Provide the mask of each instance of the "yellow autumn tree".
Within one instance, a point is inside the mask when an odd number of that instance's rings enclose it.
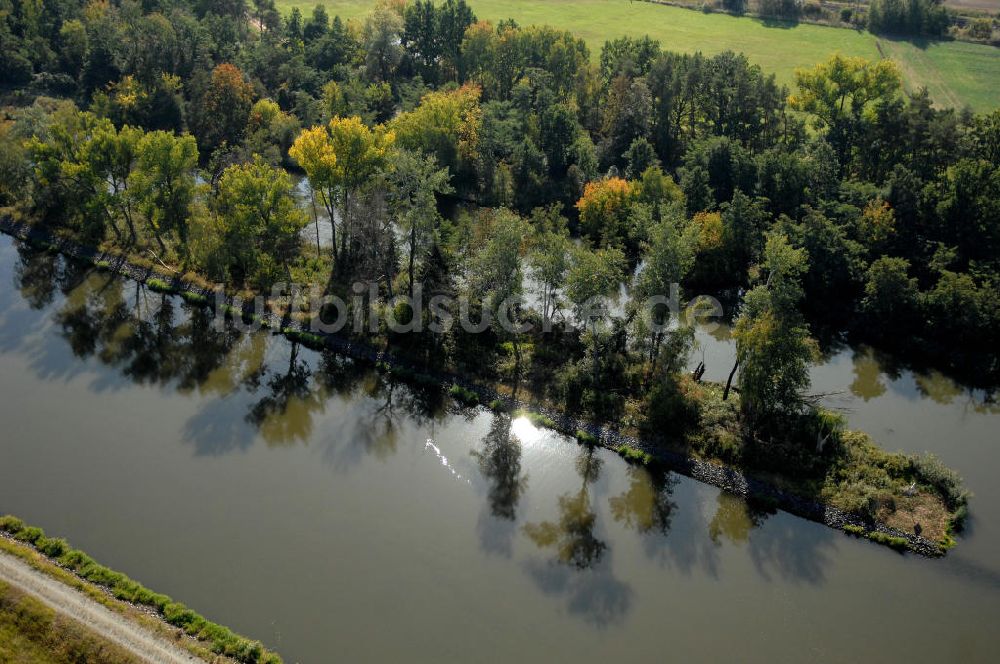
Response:
[[[862,57],[850,57],[834,54],[830,59],[811,68],[799,68],[793,73],[798,92],[788,97],[789,107],[811,114],[818,129],[827,129],[828,137],[843,165],[853,134],[857,131],[860,120],[877,102],[893,98],[901,88],[901,75],[897,64],[891,60],[870,61]]]
[[[415,110],[397,116],[390,125],[396,136],[398,144],[404,148],[436,156],[439,164],[447,167],[460,178],[474,174],[475,161],[478,157],[479,135],[482,122],[482,113],[479,102],[481,91],[478,86],[468,84],[454,90],[427,93]]]
[[[311,185],[318,194],[330,218],[335,258],[340,260],[346,252],[355,223],[352,197],[388,165],[395,140],[394,134],[381,126],[371,129],[356,116],[347,118],[334,117],[326,127],[318,126],[303,131],[289,150],[289,154],[306,172]],[[341,212],[339,245],[335,209]]]
[[[640,192],[632,183],[621,178],[613,177],[602,180],[592,181],[585,186],[584,193],[576,205],[579,212],[582,231],[596,241],[602,241],[607,244],[612,243],[617,238],[623,238],[628,236],[629,217],[633,203],[637,201]]]
[[[895,214],[889,203],[881,199],[873,199],[866,206],[859,220],[859,231],[866,244],[872,247],[882,247],[896,234],[896,223]]]

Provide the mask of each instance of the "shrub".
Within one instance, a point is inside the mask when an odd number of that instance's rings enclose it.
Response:
[[[950,530],[954,532],[961,531],[968,516],[968,504],[962,504],[953,513],[950,523]]]
[[[58,562],[72,570],[77,572],[86,567],[95,564],[95,561],[83,552],[75,549],[70,549],[59,558]]]
[[[69,548],[68,543],[62,539],[42,537],[35,542],[36,548],[47,557],[55,559],[63,555]]]
[[[173,293],[177,290],[167,282],[158,278],[150,278],[146,283],[147,287],[152,291],[164,293]]]
[[[464,406],[472,407],[479,405],[479,395],[474,391],[468,389],[454,383],[449,390],[449,395]]]
[[[890,535],[877,531],[872,531],[867,534],[867,536],[870,540],[880,544],[882,544],[899,551],[903,551],[909,548],[909,542],[904,538]]]
[[[21,541],[29,543],[34,545],[38,540],[44,537],[44,533],[40,528],[34,527],[25,527],[15,534],[15,538]]]
[[[6,515],[4,516],[0,516],[0,530],[12,535],[15,535],[23,529],[26,525],[19,519],[10,515]]]
[[[947,467],[935,456],[930,453],[920,457],[914,457],[910,459],[910,465],[913,473],[918,482],[929,486],[935,490],[944,500],[949,509],[956,512],[966,505],[970,494],[962,485],[962,479],[955,471]]]
[[[535,427],[542,428],[557,429],[555,421],[546,415],[525,410],[518,410],[515,414],[516,417],[523,417],[529,420]]]
[[[185,290],[181,292],[181,297],[186,301],[194,305],[203,306],[207,305],[209,301],[207,297],[197,292]]]
[[[971,38],[984,41],[989,40],[992,36],[993,28],[991,19],[986,18],[982,18],[976,20],[971,23],[968,29],[968,33]]]
[[[651,464],[654,458],[649,454],[643,451],[627,445],[621,445],[616,449],[617,453],[623,457],[627,461],[631,463],[635,463],[646,466]]]
[[[588,445],[592,446],[597,444],[599,441],[597,437],[582,429],[578,429],[575,433],[576,440],[582,444]]]
[[[800,12],[806,16],[815,19],[822,17],[823,13],[823,10],[821,6],[818,2],[806,2],[801,5]]]
[[[315,350],[323,350],[326,346],[326,342],[325,338],[317,334],[309,332],[301,331],[289,328],[281,330],[287,338],[302,345]]]
[[[899,551],[906,551],[909,547],[909,542],[904,538],[887,534],[876,530],[868,530],[863,527],[850,524],[848,524],[842,527],[846,533],[866,538],[873,542],[884,545]]]
[[[500,413],[507,411],[507,405],[503,400],[499,399],[495,399],[490,402],[489,407],[492,411]]]

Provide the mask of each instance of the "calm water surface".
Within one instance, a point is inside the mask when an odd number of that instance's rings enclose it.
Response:
[[[994,661],[1000,645],[1000,486],[1000,409],[981,392],[966,390],[940,375],[895,371],[868,350],[841,349],[814,370],[814,386],[888,448],[934,452],[961,472],[974,492],[970,527],[955,551],[941,562],[903,556],[783,513],[753,514],[741,500],[680,476],[653,477],[601,450],[589,454],[571,440],[481,411],[460,410],[431,394],[415,392],[332,356],[322,356],[269,335],[214,331],[205,313],[126,283],[17,246],[4,235],[0,247],[0,510],[65,537],[111,566],[280,651],[289,662],[368,661],[716,661]],[[701,334],[692,361],[706,360],[709,379],[725,379],[733,353],[724,331]]]

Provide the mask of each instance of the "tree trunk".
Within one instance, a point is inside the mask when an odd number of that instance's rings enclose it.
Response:
[[[731,388],[733,379],[736,373],[739,366],[739,360],[737,360],[734,365],[729,375],[724,392],[723,397],[723,401],[727,401]]]
[[[324,193],[323,197],[325,206],[330,217],[332,248],[333,256],[335,263],[338,262],[337,230],[335,221],[333,201],[330,195]]]
[[[116,240],[120,245],[122,241],[122,234],[120,230],[117,226],[113,219],[109,223],[109,224],[114,233]]]
[[[414,296],[415,290],[415,273],[415,267],[414,269],[416,246],[416,226],[411,223],[410,241],[408,266],[409,292],[411,300]]]
[[[593,379],[593,384],[595,389],[599,386],[600,364],[599,358],[600,356],[600,349],[598,346],[598,338],[596,332],[596,322],[592,321],[591,324],[591,330],[594,341]]]
[[[137,234],[132,216],[130,212],[126,211],[124,214],[127,224],[131,238],[131,242],[133,245],[137,243]]]
[[[315,191],[310,184],[310,195],[311,203],[314,219],[316,237],[317,257],[320,257],[321,250],[320,243],[320,236],[318,218],[318,214],[315,197]]]
[[[350,246],[350,237],[353,233],[353,220],[351,208],[350,195],[346,188],[343,195],[342,224],[340,241],[339,260],[341,266],[348,261],[348,254]]]

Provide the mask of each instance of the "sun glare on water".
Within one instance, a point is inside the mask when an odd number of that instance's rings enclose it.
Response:
[[[543,437],[543,431],[537,427],[526,417],[518,417],[513,420],[511,424],[511,435],[515,437],[525,446],[533,445]]]

